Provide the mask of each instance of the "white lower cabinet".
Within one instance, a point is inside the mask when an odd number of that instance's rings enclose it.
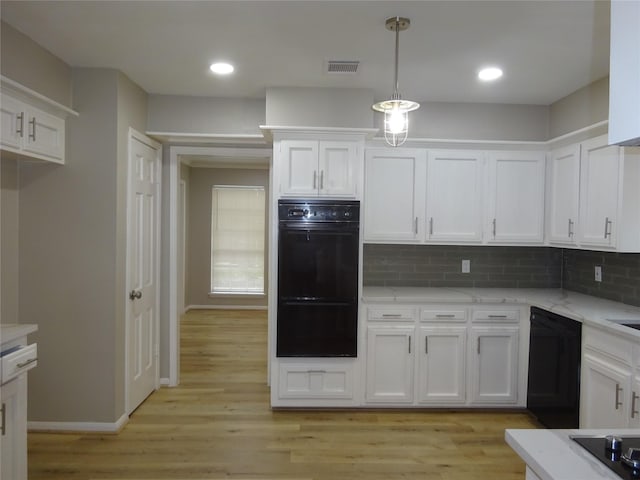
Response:
[[[581,412],[581,428],[623,428],[628,426],[629,421],[628,408],[628,400],[631,383],[631,373],[629,367],[609,361],[603,361],[592,355],[585,354],[582,361]]]
[[[442,326],[419,327],[418,343],[419,347],[418,374],[418,401],[425,404],[430,403],[440,404],[445,403],[464,403],[466,399],[465,376],[466,344],[467,330],[465,326],[460,327]]]
[[[27,480],[27,452],[26,448],[27,436],[27,414],[26,410],[27,392],[27,375],[21,375],[1,386],[1,416],[2,422],[0,440],[0,450],[1,454],[0,479]]]
[[[583,326],[583,353],[581,371],[580,414],[580,428],[640,428],[640,346],[620,336],[588,326]]]
[[[415,336],[415,326],[382,325],[367,326],[367,360],[366,383],[366,402],[403,403],[412,403],[414,398],[413,389],[414,356],[415,349],[413,344]]]
[[[279,358],[273,366],[277,373],[273,381],[275,385],[272,385],[272,407],[298,406],[355,406],[355,379],[357,364],[357,359],[353,358],[343,359],[339,358],[329,359]]]
[[[472,395],[471,399],[472,403],[495,404],[503,404],[516,403],[517,399],[518,371],[518,326],[484,326],[480,327],[472,326],[469,335],[470,342],[469,371],[472,381]]]
[[[498,405],[517,406],[524,395],[518,396],[522,374],[519,359],[519,310],[499,308],[478,310],[474,307],[444,306],[414,307],[400,306],[395,309],[386,305],[368,305],[367,310],[365,403],[403,406],[494,406]],[[418,310],[421,316],[414,315]]]

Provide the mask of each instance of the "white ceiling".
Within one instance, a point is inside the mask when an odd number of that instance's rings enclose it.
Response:
[[[269,86],[340,87],[372,88],[377,101],[389,97],[393,90],[394,34],[383,27],[386,18],[398,15],[411,18],[411,29],[400,33],[400,91],[405,98],[421,101],[516,103],[547,105],[608,74],[609,30],[609,2],[605,0],[553,1],[239,1],[1,1],[1,18],[36,41],[72,66],[109,67],[121,70],[150,94],[262,98]],[[359,72],[353,76],[324,73],[326,60],[360,60]],[[494,84],[480,84],[476,79],[477,68],[487,64],[501,65],[506,75]],[[220,78],[208,72],[208,65],[219,58],[233,62],[237,70],[232,76]]]

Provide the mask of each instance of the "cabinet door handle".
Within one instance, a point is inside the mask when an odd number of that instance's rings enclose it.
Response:
[[[433,235],[433,217],[430,217],[429,224],[429,234],[432,235]]]
[[[634,390],[632,393],[631,418],[635,418],[635,415],[639,413],[636,409],[636,401],[639,397]]]
[[[611,236],[611,229],[612,221],[607,217],[605,218],[605,222],[604,237],[605,239]]]
[[[1,423],[0,432],[3,437],[6,433],[6,404],[2,402],[0,417],[1,415]]]
[[[488,315],[488,318],[493,318],[491,319],[497,318],[504,319],[508,318],[508,316],[504,314],[492,314]]]
[[[620,392],[624,391],[623,390],[618,383],[617,385],[616,383],[615,398],[615,408],[617,411],[622,404],[623,403],[619,401],[620,396]]]
[[[36,119],[34,116],[29,122],[32,128],[31,127],[31,131],[29,134],[29,138],[33,140],[34,143],[36,140]]]
[[[24,123],[24,112],[22,112],[16,116],[19,123],[17,122],[16,134],[20,136],[21,137],[23,137]]]
[[[381,315],[383,316],[381,317],[386,318],[399,318],[403,315],[401,314],[385,314],[387,313]]]
[[[496,218],[494,218],[492,222],[492,232],[494,239],[496,236]]]
[[[436,314],[436,318],[455,318],[455,314]]]
[[[428,354],[428,336],[425,336],[425,354]]]
[[[415,217],[414,222],[414,231],[417,236],[418,233],[418,217]]]
[[[408,353],[411,354],[411,335],[409,335],[408,338]]]
[[[569,217],[568,222],[568,236],[569,238],[573,237],[574,233],[573,228],[574,223]]]
[[[317,187],[317,172],[318,171],[314,170],[313,177],[313,189],[316,189]]]
[[[480,355],[480,339],[478,336],[477,341],[477,354]]]
[[[320,190],[323,190],[324,188],[324,170],[321,170],[320,175]]]

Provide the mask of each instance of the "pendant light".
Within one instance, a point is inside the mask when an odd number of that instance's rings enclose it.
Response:
[[[384,129],[385,139],[388,144],[392,146],[397,146],[401,145],[406,141],[408,133],[408,113],[419,108],[419,103],[408,100],[403,100],[398,90],[398,67],[399,45],[399,32],[409,29],[410,21],[408,18],[396,17],[392,17],[386,20],[385,24],[385,28],[396,33],[395,54],[395,75],[394,92],[390,99],[376,103],[371,107],[376,111],[384,113]]]

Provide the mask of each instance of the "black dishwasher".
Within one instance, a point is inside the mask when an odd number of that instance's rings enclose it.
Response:
[[[545,427],[557,429],[579,428],[580,365],[581,357],[581,323],[576,321],[532,306],[531,311],[527,408]]]

